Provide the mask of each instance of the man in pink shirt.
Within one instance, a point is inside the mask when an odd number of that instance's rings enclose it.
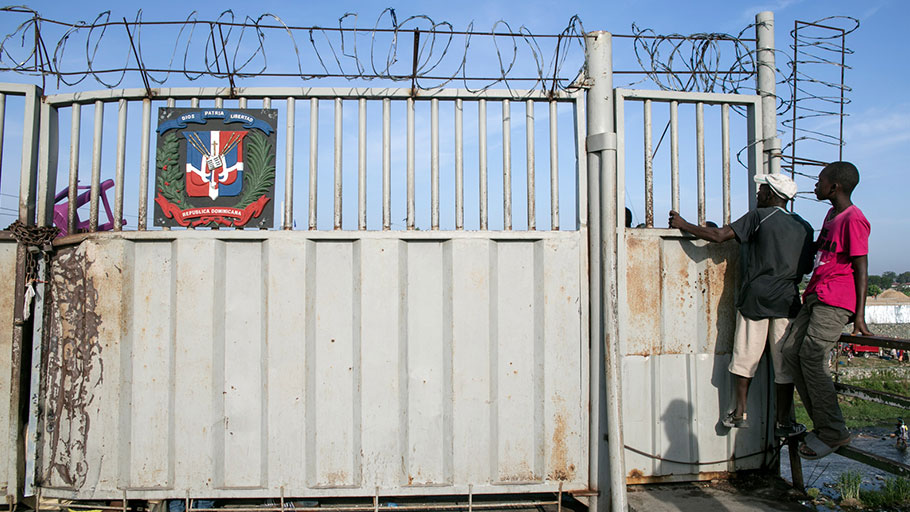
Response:
[[[814,431],[808,434],[799,449],[801,456],[808,459],[818,459],[849,443],[850,439],[838,402],[836,390],[828,372],[826,354],[835,346],[846,323],[854,319],[854,334],[871,335],[864,321],[865,300],[867,285],[867,260],[870,225],[860,210],[851,201],[851,193],[860,180],[856,166],[848,162],[834,162],[827,165],[819,175],[815,191],[817,199],[831,201],[832,207],[828,212],[816,244],[817,248],[813,273],[803,297],[803,305],[782,348],[784,362],[814,425]]]

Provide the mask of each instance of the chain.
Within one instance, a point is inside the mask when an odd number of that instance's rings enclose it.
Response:
[[[25,282],[26,290],[32,287],[39,280],[37,274],[38,268],[38,258],[46,259],[50,251],[50,245],[59,232],[57,226],[49,226],[39,227],[26,225],[17,220],[6,228],[18,242],[26,246],[25,257]],[[26,309],[30,301],[26,300]]]

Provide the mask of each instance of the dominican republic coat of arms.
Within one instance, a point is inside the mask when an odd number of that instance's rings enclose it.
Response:
[[[159,115],[155,191],[155,225],[173,227],[220,226],[270,228],[273,223],[275,172],[275,131],[277,111],[272,109],[174,108],[160,108]]]

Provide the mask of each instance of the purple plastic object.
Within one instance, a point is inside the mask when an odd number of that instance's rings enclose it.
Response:
[[[56,194],[53,219],[54,224],[59,228],[60,232],[58,236],[65,236],[69,235],[67,218],[68,212],[68,201],[59,202],[69,196],[69,186]],[[106,193],[114,184],[113,179],[108,179],[100,184],[100,196],[107,216],[108,222],[99,225],[97,231],[107,231],[113,229],[113,214]],[[77,209],[90,201],[90,186],[79,186],[76,190],[87,190],[76,197],[76,209]],[[77,211],[75,214],[75,222],[76,232],[86,232],[89,228],[90,220],[80,221]],[[123,219],[121,225],[125,225],[127,220]]]

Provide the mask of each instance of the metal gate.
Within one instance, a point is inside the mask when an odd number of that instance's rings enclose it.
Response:
[[[759,68],[759,87],[767,97],[613,90],[610,33],[588,33],[585,92],[271,88],[118,90],[45,96],[40,103],[40,139],[35,104],[24,148],[20,217],[50,225],[59,173],[71,186],[67,225],[74,226],[84,108],[94,115],[88,232],[58,239],[37,299],[28,439],[13,433],[20,420],[9,418],[9,446],[10,469],[25,464],[25,494],[77,499],[494,494],[568,491],[590,498],[593,509],[625,508],[625,483],[690,478],[758,466],[768,427],[733,436],[711,429],[727,388],[725,364],[731,342],[736,256],[731,244],[707,247],[677,232],[653,229],[653,171],[650,118],[652,103],[667,103],[675,120],[679,103],[696,104],[699,155],[703,155],[703,105],[722,105],[724,125],[724,222],[730,219],[729,107],[745,107],[750,175],[777,170],[774,131],[773,76]],[[284,120],[281,230],[148,229],[152,121],[155,107],[246,108],[277,108]],[[627,101],[644,103],[646,226],[640,229],[624,228]],[[357,105],[357,166],[344,167],[344,118]],[[104,177],[114,180],[112,232],[97,232]],[[549,185],[538,170],[541,125],[549,139]],[[440,111],[450,112],[452,151],[440,151]],[[476,141],[477,170],[465,165],[465,132]],[[698,157],[699,222],[704,221],[704,158]],[[392,154],[396,134],[405,154],[396,186]],[[295,151],[309,138],[307,173],[295,168]],[[332,128],[331,167],[318,140],[327,126]],[[105,107],[117,105],[117,132],[104,129]],[[768,39],[759,26],[759,59],[774,58]],[[512,133],[525,134],[524,153],[513,159]],[[105,143],[115,141],[114,164],[103,166]],[[514,179],[518,175],[527,201],[513,203]],[[137,230],[125,229],[120,219],[134,207]],[[306,218],[296,230],[294,207],[306,201]],[[476,112],[476,134],[465,128],[465,112]],[[560,191],[571,190],[571,208],[560,209]],[[477,208],[476,226],[465,220],[466,204]],[[69,152],[69,167],[57,166],[60,149]],[[381,159],[369,160],[371,144],[381,148]],[[488,164],[490,152],[502,157],[501,166]],[[573,133],[570,144],[559,143],[566,128]],[[527,220],[513,222],[514,203]],[[333,124],[319,119],[322,111],[331,111]],[[69,136],[58,126],[69,116]],[[309,113],[309,131],[297,121]],[[523,105],[524,122],[512,123]],[[367,118],[382,109],[370,129]],[[548,122],[534,126],[543,111]]]

